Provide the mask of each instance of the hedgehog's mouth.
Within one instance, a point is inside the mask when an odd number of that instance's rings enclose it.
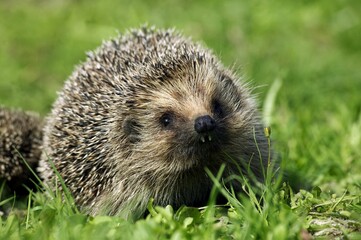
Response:
[[[215,134],[206,133],[204,134],[200,134],[199,137],[199,142],[202,144],[204,144],[211,143],[213,139],[214,142],[214,137],[213,135]]]
[[[181,138],[179,140],[178,150],[182,152],[187,155],[186,159],[199,159],[208,158],[216,153],[220,151],[220,142],[218,136],[215,134],[211,134],[208,133],[204,134],[196,134],[192,135],[186,134]]]
[[[204,115],[196,118],[194,124],[194,128],[195,132],[198,136],[196,137],[201,144],[207,144],[212,143],[212,139],[214,141],[215,130],[216,130],[217,125],[216,121],[210,116],[208,115]]]
[[[201,157],[202,156],[206,156],[208,157],[220,151],[220,142],[218,137],[216,133],[212,132],[213,133],[206,133],[198,134],[194,140],[194,148],[195,154]]]
[[[210,162],[215,162],[211,160],[218,159],[221,153],[223,143],[225,143],[225,139],[224,139],[226,131],[213,118],[208,115],[204,115],[197,118],[195,120],[193,129],[187,129],[191,131],[182,131],[177,137],[176,144],[179,152],[183,154],[183,156],[195,165],[206,165]]]

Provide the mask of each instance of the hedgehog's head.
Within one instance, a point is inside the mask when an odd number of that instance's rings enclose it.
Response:
[[[142,162],[146,167],[172,171],[182,171],[197,167],[206,167],[219,166],[228,157],[241,158],[239,157],[251,158],[256,148],[251,146],[255,144],[253,131],[258,123],[255,104],[246,87],[239,85],[235,77],[216,62],[213,57],[207,55],[203,56],[196,55],[191,58],[188,54],[188,59],[180,61],[170,70],[169,66],[160,65],[152,71],[152,76],[139,77],[139,83],[131,87],[133,96],[125,103],[128,108],[122,125],[127,141],[131,145],[132,153],[138,156],[133,159],[146,158]]]

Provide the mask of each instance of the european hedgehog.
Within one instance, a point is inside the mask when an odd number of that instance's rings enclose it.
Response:
[[[204,169],[207,168],[216,175],[223,163],[225,167],[223,178],[233,175],[239,175],[242,168],[245,174],[248,165],[255,176],[262,180],[262,169],[267,168],[269,152],[268,141],[263,132],[263,128],[255,102],[248,88],[230,71],[225,68],[210,51],[173,30],[161,30],[145,27],[140,29],[131,31],[114,39],[105,42],[96,50],[87,54],[87,60],[75,69],[60,93],[46,122],[44,133],[44,151],[40,165],[41,174],[47,183],[54,186],[55,176],[49,164],[51,160],[80,207],[91,215],[98,214],[117,215],[135,219],[145,212],[149,199],[154,197],[154,204],[163,206],[169,204],[176,208],[182,205],[198,206],[206,203],[213,183]],[[240,184],[235,182],[232,187],[240,191]]]
[[[37,114],[30,112],[26,112],[19,110],[11,110],[0,106],[0,180],[5,180],[12,191],[17,191],[17,193],[26,193],[25,189],[21,188],[21,185],[28,183],[29,178],[34,177],[29,168],[30,166],[34,171],[41,157],[42,131],[42,119]],[[28,166],[23,162],[27,160]]]

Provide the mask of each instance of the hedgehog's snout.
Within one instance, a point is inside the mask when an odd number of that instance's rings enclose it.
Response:
[[[216,126],[216,122],[215,121],[212,117],[208,115],[204,115],[204,116],[197,117],[195,120],[194,127],[195,131],[200,135],[200,141],[203,143],[212,141],[212,137],[211,133],[212,133]]]

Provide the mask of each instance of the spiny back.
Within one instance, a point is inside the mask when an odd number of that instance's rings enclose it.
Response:
[[[0,180],[5,180],[10,184],[8,184],[12,190],[18,190],[21,192],[25,189],[20,189],[21,185],[26,183],[28,179],[33,177],[30,171],[23,161],[27,161],[31,168],[35,169],[40,159],[42,139],[42,119],[37,114],[29,112],[24,112],[20,110],[13,110],[0,106]]]

